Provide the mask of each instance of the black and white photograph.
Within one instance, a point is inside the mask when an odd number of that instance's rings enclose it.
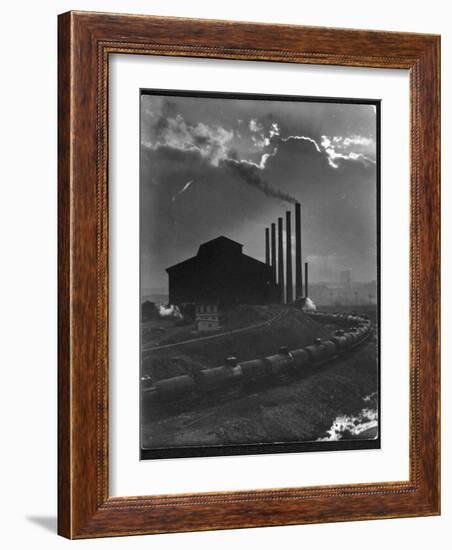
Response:
[[[452,537],[452,368],[452,184],[452,46],[451,4],[447,2],[339,2],[160,0],[50,0],[43,2],[16,1],[2,4],[1,170],[1,366],[2,469],[0,514],[4,550],[150,550],[287,550],[300,546],[324,550],[375,550],[404,546],[410,550],[449,549]]]
[[[141,459],[292,452],[380,449],[380,306],[379,302],[380,222],[380,101],[372,98],[357,99],[141,89],[140,94],[140,455]]]

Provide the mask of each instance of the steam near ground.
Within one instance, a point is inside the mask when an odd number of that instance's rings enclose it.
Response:
[[[179,308],[175,305],[169,305],[166,307],[163,305],[158,305],[158,312],[161,318],[167,318],[182,319],[183,317]]]
[[[316,306],[312,300],[308,297],[306,299],[305,297],[305,302],[302,309],[304,310],[302,311],[316,311]]]
[[[335,419],[326,436],[318,439],[318,441],[336,441],[350,439],[354,439],[358,437],[363,433],[369,430],[378,430],[378,413],[376,408],[370,408],[366,407],[361,410],[357,416],[340,415]],[[377,393],[373,393],[363,398],[363,401],[369,405],[376,404]],[[378,435],[376,431],[375,439]]]

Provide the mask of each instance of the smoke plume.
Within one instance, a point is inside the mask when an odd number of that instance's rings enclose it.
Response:
[[[221,161],[223,165],[227,167],[245,183],[257,189],[266,195],[293,204],[297,202],[297,201],[294,197],[275,188],[262,178],[260,174],[261,169],[255,164],[249,161],[230,158],[226,158]]]
[[[178,306],[174,305],[169,305],[166,307],[163,305],[158,305],[158,312],[161,318],[169,318],[182,319],[183,317]]]

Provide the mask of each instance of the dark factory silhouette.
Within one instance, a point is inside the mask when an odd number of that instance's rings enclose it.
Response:
[[[265,229],[265,246],[266,254],[265,263],[243,253],[243,245],[225,236],[221,236],[200,245],[196,256],[187,259],[166,269],[169,280],[169,303],[178,306],[191,303],[211,303],[223,307],[239,304],[292,303],[293,299],[292,266],[292,251],[291,212],[286,211],[286,246],[284,255],[283,236],[283,217],[278,218],[278,235],[276,240],[276,223]],[[295,299],[301,299],[303,292],[301,246],[301,212],[300,203],[295,204],[295,230]]]
[[[243,245],[223,236],[201,244],[196,256],[168,268],[169,282],[169,303],[177,305],[181,305],[185,303],[201,303],[208,302],[217,304],[221,306],[228,306],[241,303],[258,304],[268,303],[275,300],[278,294],[278,290],[272,268],[268,265],[243,253]]]

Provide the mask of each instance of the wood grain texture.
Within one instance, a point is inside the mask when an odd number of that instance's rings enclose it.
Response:
[[[439,460],[439,207],[439,150],[439,37],[430,35],[351,30],[95,13],[72,12],[59,16],[59,390],[59,534],[70,538],[234,528],[438,514],[440,505]],[[108,497],[108,261],[108,56],[112,53],[182,56],[409,69],[411,111],[410,334],[410,480],[373,484],[185,495],[167,495],[143,497]]]
[[[64,513],[71,508],[70,438],[71,434],[70,393],[70,290],[70,205],[70,136],[71,132],[70,115],[71,109],[70,56],[70,32],[58,32],[58,88],[60,92],[58,96],[58,119],[60,123],[58,127],[58,526],[59,532],[70,533],[70,514]],[[70,15],[66,14],[60,17],[60,31],[64,27],[69,31]]]

